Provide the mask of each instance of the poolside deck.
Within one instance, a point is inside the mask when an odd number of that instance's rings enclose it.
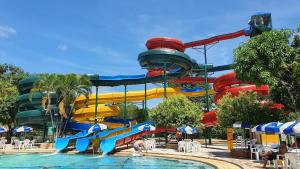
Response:
[[[261,162],[252,161],[249,159],[244,159],[232,158],[229,153],[227,147],[225,143],[221,141],[214,141],[212,145],[208,145],[207,149],[203,144],[200,152],[194,153],[188,153],[178,152],[174,149],[158,148],[151,150],[143,155],[162,157],[176,158],[190,160],[201,161],[207,163],[213,164],[217,167],[221,169],[238,169],[242,168],[247,169],[261,168],[262,165]],[[28,153],[55,153],[55,149],[51,147],[45,147],[32,149],[28,149],[24,150],[14,149],[12,147],[8,147],[5,149],[0,149],[0,154],[5,154]],[[133,152],[133,148],[126,149],[124,146],[125,149],[120,150],[114,155],[131,155]],[[70,151],[67,153],[78,153],[75,151]]]

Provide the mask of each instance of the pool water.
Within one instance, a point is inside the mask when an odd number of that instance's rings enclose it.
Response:
[[[39,168],[46,169],[58,169],[66,168],[73,169],[157,169],[155,168],[164,169],[172,169],[176,168],[193,169],[213,169],[215,168],[204,163],[185,160],[180,160],[164,158],[148,157],[118,156],[103,156],[105,157],[88,155],[70,154],[14,154],[12,155],[0,155],[0,168],[10,169],[15,168],[20,168],[24,169],[28,168],[33,169]]]

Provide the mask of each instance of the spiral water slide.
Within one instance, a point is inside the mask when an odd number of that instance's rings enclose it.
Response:
[[[234,72],[217,77],[215,80],[213,85],[215,92],[216,90],[216,94],[214,97],[214,103],[218,104],[219,100],[224,96],[229,93],[234,97],[234,96],[238,96],[240,92],[253,91],[258,93],[259,95],[264,96],[268,96],[269,92],[269,87],[265,85],[259,86],[257,86],[253,84],[237,80],[236,75]],[[217,110],[213,110],[205,114],[207,115],[203,117],[202,122],[203,123],[205,127],[209,127],[214,126],[218,124],[217,115]]]
[[[42,104],[43,94],[39,92],[35,92],[30,95],[30,91],[33,86],[34,82],[38,80],[38,77],[31,77],[24,79],[19,82],[18,87],[20,94],[20,95],[17,102],[18,104],[18,111],[16,115],[16,119],[19,125],[27,125],[32,126],[36,128],[42,128],[45,126],[47,126],[50,120],[49,114],[46,114],[42,106]],[[52,103],[55,103],[57,99],[57,95],[53,93],[51,95],[50,93]],[[55,109],[55,105],[50,105],[54,107]]]

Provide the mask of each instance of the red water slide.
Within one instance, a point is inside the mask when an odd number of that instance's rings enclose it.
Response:
[[[186,48],[197,47],[195,46],[200,46],[213,43],[216,42],[222,41],[225,40],[233,39],[241,36],[245,36],[247,35],[245,30],[241,30],[239,31],[230,33],[221,35],[214,36],[206,39],[196,41],[185,43],[184,42],[184,47]]]
[[[259,86],[259,87],[255,85],[245,82],[236,79],[236,74],[233,72],[221,76],[215,79],[214,83],[213,85],[214,89],[217,93],[214,98],[214,102],[217,104],[219,100],[220,99],[229,92],[232,96],[238,96],[240,92],[253,91],[257,92],[259,95],[264,96],[268,96],[269,92],[269,87],[265,85]],[[217,116],[217,110],[213,110],[204,114],[204,116],[201,122],[203,123],[205,127],[209,127],[214,126],[218,123]],[[282,104],[274,104],[269,108],[282,108]]]

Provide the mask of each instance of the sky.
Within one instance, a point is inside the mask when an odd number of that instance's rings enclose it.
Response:
[[[295,28],[300,22],[299,10],[300,0],[264,0],[230,0],[226,1],[216,0],[203,1],[195,0],[128,0],[124,1],[116,0],[91,0],[87,1],[79,0],[66,1],[58,0],[0,0],[0,63],[7,63],[19,66],[29,73],[69,73],[111,75],[130,75],[143,74],[147,71],[141,68],[137,60],[138,54],[146,50],[145,43],[151,37],[163,36],[176,38],[186,42],[198,40],[221,34],[237,31],[248,27],[247,23],[251,16],[257,12],[272,12],[273,25],[274,29],[289,28]],[[233,63],[233,50],[240,44],[248,39],[248,37],[241,37],[236,39],[221,42],[210,48],[207,54],[208,62],[215,66]],[[203,54],[189,48],[186,53],[200,63],[204,62]],[[101,87],[100,93],[122,91],[124,87]],[[143,90],[143,85],[128,86],[128,90]],[[149,106],[152,107],[158,103],[160,99],[149,101]],[[161,84],[149,85],[149,88],[162,86]],[[219,72],[212,76],[216,76],[225,72]]]

